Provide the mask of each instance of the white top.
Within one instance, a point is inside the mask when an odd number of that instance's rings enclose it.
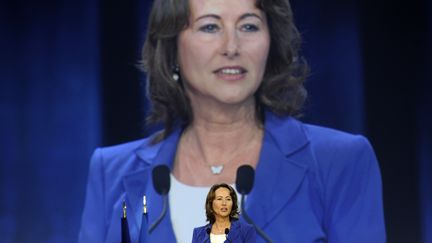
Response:
[[[224,243],[226,239],[226,235],[224,234],[215,234],[211,233],[210,236],[210,242],[213,243]]]
[[[197,187],[184,184],[180,182],[171,174],[171,183],[169,195],[170,214],[175,235],[178,243],[188,243],[192,242],[193,228],[206,225],[205,202],[210,187]]]

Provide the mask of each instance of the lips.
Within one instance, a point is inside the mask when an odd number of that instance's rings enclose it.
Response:
[[[233,66],[229,67],[223,67],[216,70],[214,72],[218,78],[223,80],[230,81],[235,81],[240,80],[244,78],[247,72],[248,71],[244,68],[240,66]]]
[[[246,69],[240,66],[235,66],[231,67],[223,67],[218,69],[213,72],[217,74],[230,75],[237,75],[242,74],[247,72]]]

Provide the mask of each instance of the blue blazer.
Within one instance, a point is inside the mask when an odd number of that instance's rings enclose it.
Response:
[[[281,118],[266,111],[264,128],[265,132],[259,160],[256,170],[254,186],[245,203],[246,211],[258,226],[262,228],[274,242],[292,242],[301,243],[324,242],[335,243],[386,242],[383,214],[381,179],[377,161],[369,142],[362,136],[349,134],[331,129],[305,124],[291,117]],[[138,242],[142,208],[142,195],[146,195],[148,200],[149,226],[155,221],[162,210],[162,198],[155,191],[152,184],[151,172],[154,165],[165,164],[172,167],[181,129],[177,129],[168,137],[160,143],[152,145],[149,138],[115,146],[96,149],[91,159],[85,203],[79,237],[79,242],[120,242],[122,202],[126,201],[130,233],[132,242]],[[150,242],[176,242],[168,210],[167,214],[159,225],[148,238]],[[256,242],[265,242],[259,236]]]
[[[238,220],[231,222],[231,227],[228,235],[227,236],[227,240],[225,240],[225,243],[256,243],[256,232],[254,227],[248,224],[242,222]],[[211,230],[211,225],[207,223],[207,225],[195,228],[193,231],[193,236],[192,243],[202,243],[206,241],[210,243],[209,238],[209,234],[207,234],[207,229],[210,228]]]

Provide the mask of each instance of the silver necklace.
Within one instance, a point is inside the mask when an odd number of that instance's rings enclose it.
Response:
[[[207,164],[210,168],[212,175],[219,175],[223,172],[225,164],[217,165],[210,165],[208,162]],[[253,143],[246,146],[246,148],[235,155],[231,161],[232,161],[238,156],[245,152],[251,150],[249,149],[254,148],[249,146],[253,145],[255,145]]]
[[[218,232],[219,233],[224,233],[224,231],[226,228],[230,229],[229,228],[230,225],[228,223],[228,227],[225,227],[224,226],[222,231],[219,226],[217,225],[219,224],[213,223],[216,225],[216,229]]]
[[[219,175],[223,172],[225,164],[216,165],[212,165],[206,161],[204,158],[205,163],[210,167],[210,171],[212,175]],[[255,144],[253,142],[249,144],[242,150],[235,155],[232,160],[233,160],[242,153],[245,153],[245,151],[249,151],[251,149],[250,145],[251,146]],[[257,135],[255,134],[254,134],[251,140],[251,141],[255,140],[253,138]]]

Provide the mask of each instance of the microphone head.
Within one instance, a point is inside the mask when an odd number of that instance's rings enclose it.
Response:
[[[211,228],[206,228],[206,232],[209,236],[211,232]]]
[[[249,194],[252,189],[254,182],[254,170],[252,166],[248,165],[243,165],[238,168],[237,172],[236,183],[236,188],[239,193],[243,195],[248,194]]]
[[[228,229],[230,228],[225,228],[225,235],[228,235],[230,230]]]
[[[159,165],[155,167],[154,167],[152,171],[152,178],[154,187],[157,193],[161,195],[167,195],[170,189],[170,169],[165,165]]]

